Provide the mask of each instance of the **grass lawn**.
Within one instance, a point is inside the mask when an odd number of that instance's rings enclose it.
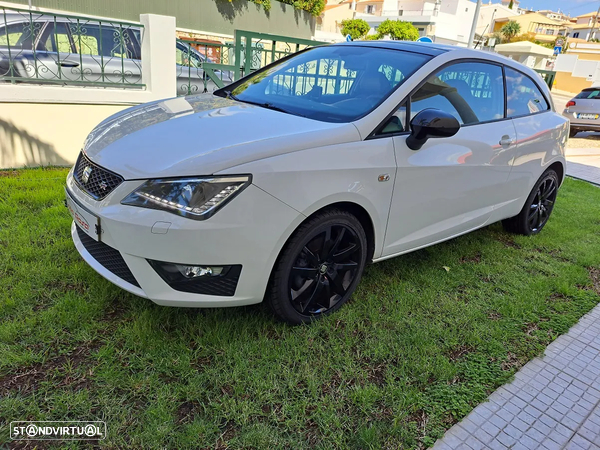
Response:
[[[109,435],[101,446],[149,448],[415,448],[427,447],[489,394],[600,301],[600,189],[579,181],[567,180],[560,192],[553,216],[541,235],[531,238],[509,235],[496,224],[460,238],[369,267],[352,301],[338,313],[311,326],[292,327],[276,322],[262,305],[230,309],[188,310],[162,307],[122,291],[99,276],[81,260],[70,239],[70,219],[63,205],[65,169],[0,172],[0,445],[8,441],[10,420],[105,420]]]

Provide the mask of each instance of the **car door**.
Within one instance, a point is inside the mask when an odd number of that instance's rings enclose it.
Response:
[[[551,160],[563,157],[568,130],[567,119],[553,112],[549,101],[544,95],[538,84],[542,82],[541,78],[537,81],[525,74],[512,68],[505,67],[507,91],[507,115],[511,117],[517,131],[517,145],[514,166],[507,188],[507,192],[511,199],[510,209],[506,215],[517,215],[533,185],[542,174],[543,167],[548,165]]]
[[[140,49],[130,27],[117,24],[113,25],[108,23],[90,22],[83,23],[76,22],[68,25],[77,56],[81,64],[80,81],[97,83],[132,84],[141,84]]]
[[[510,173],[516,138],[516,131],[511,120],[505,118],[505,102],[503,73],[501,65],[472,61],[454,63],[443,68],[429,78],[410,95],[378,132],[379,136],[393,135],[397,166],[397,171],[385,240],[383,256],[404,252],[444,240],[484,225],[491,216],[493,210],[505,201],[504,191]],[[453,114],[462,125],[456,135],[448,138],[430,139],[417,151],[411,150],[406,143],[410,120],[423,110],[429,108],[438,109]]]
[[[60,81],[81,81],[82,76],[81,71],[81,62],[79,56],[76,51],[66,22],[56,21],[48,21],[43,28],[37,47],[36,57],[38,66],[42,66],[44,70],[37,70],[44,79]]]
[[[204,92],[208,89],[209,82],[213,88],[216,86],[212,81],[208,81],[204,75],[202,64],[205,58],[188,45],[177,41],[176,49],[177,95],[187,95]]]

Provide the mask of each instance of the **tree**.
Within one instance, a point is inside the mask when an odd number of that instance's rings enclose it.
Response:
[[[521,27],[519,23],[515,21],[511,20],[510,19],[500,30],[500,31],[506,40],[509,42],[517,35],[521,32]]]
[[[508,6],[509,9],[513,9],[514,4],[513,0],[510,0],[510,2]]]
[[[516,42],[527,41],[535,43],[537,43],[535,38],[536,34],[533,32],[528,32],[513,37],[510,42]]]
[[[349,34],[353,40],[359,39],[365,36],[369,32],[370,28],[369,24],[365,20],[361,19],[346,19],[341,22],[341,33],[345,36]]]
[[[416,27],[412,23],[399,20],[393,20],[387,19],[381,23],[377,29],[378,40],[387,35],[389,35],[392,40],[403,40],[414,41],[419,38],[419,33]]]

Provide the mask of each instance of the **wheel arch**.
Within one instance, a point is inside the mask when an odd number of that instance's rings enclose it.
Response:
[[[556,161],[554,162],[548,166],[548,169],[552,169],[553,170],[557,173],[559,180],[559,187],[563,183],[565,175],[565,168],[562,162],[560,161]]]

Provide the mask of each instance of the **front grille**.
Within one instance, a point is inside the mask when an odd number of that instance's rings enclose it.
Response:
[[[98,242],[94,240],[78,227],[76,227],[79,238],[85,248],[95,260],[112,273],[125,281],[139,288],[140,286],[121,255],[119,251],[102,242]]]
[[[92,162],[81,152],[76,163],[73,174],[76,181],[80,188],[89,195],[96,200],[102,200],[124,181],[122,177],[97,165]]]

